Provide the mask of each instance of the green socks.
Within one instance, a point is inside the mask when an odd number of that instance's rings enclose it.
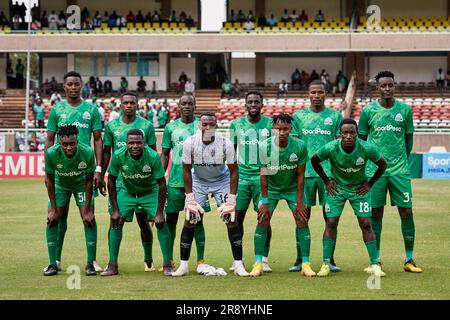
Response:
[[[296,239],[297,237],[299,244],[300,242],[301,254],[301,258],[303,263],[307,263],[309,262],[310,254],[311,238],[310,231],[308,226],[307,226],[303,228],[296,228]],[[330,254],[330,260],[331,258],[332,251]]]
[[[57,236],[56,245],[57,249],[56,254],[56,259],[57,261],[61,261],[62,250],[64,241],[65,234],[67,229],[67,219],[63,220],[60,220],[57,229]]]
[[[171,237],[169,229],[167,225],[167,223],[164,223],[163,227],[161,230],[157,229],[157,234],[161,249],[163,257],[163,262],[165,263],[169,263],[170,261],[170,245]]]
[[[380,257],[380,250],[382,226],[382,218],[376,218],[372,217],[371,220],[372,228],[376,237],[377,243],[377,258],[379,261]]]
[[[302,260],[302,252],[300,243],[299,234],[299,228],[296,227],[295,231],[296,245],[297,256],[297,260]]]
[[[48,225],[46,227],[46,238],[47,242],[48,252],[50,263],[50,265],[52,265],[56,267],[57,246],[57,242],[58,226],[55,226],[51,228],[50,229]]]
[[[404,241],[406,257],[406,261],[413,259],[414,244],[415,236],[415,229],[414,220],[412,215],[408,216],[401,217],[401,225],[402,233]]]
[[[266,257],[268,257],[270,249],[270,246],[268,246],[265,244],[264,248],[264,252],[263,256]]]
[[[369,255],[370,260],[370,264],[377,264],[379,261],[377,257],[377,242],[376,240],[372,240],[372,241],[365,242],[366,247]]]
[[[90,228],[86,227],[84,227],[85,239],[86,243],[87,255],[87,263],[91,265],[96,258],[97,237],[97,225],[95,219],[94,221],[94,226]]]
[[[323,238],[323,262],[327,264],[329,264],[330,263],[333,250],[336,240],[331,238]]]
[[[256,226],[256,228],[254,238],[254,248],[255,256],[261,256],[261,263],[262,261],[262,256],[264,256],[266,249],[265,244],[267,236],[267,229],[263,228],[259,226]]]
[[[173,260],[173,251],[176,234],[176,224],[168,224],[167,222],[167,226],[170,234],[169,253],[169,260]]]
[[[205,231],[204,226],[202,221],[200,225],[197,224],[195,227],[194,238],[196,243],[197,255],[197,261],[202,260],[204,259],[205,245]]]
[[[144,260],[152,260],[152,249],[153,241],[146,242],[142,241],[142,245],[144,250]]]
[[[123,233],[123,228],[121,227],[118,229],[110,228],[109,233],[109,262],[116,263],[118,262],[118,257],[120,245],[122,239]]]

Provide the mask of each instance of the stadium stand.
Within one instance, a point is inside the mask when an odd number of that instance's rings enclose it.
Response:
[[[431,32],[429,31],[438,32],[448,32],[450,27],[450,17],[386,17],[382,18],[379,27],[377,26],[371,29],[366,27],[366,23],[367,19],[365,16],[361,16],[358,22],[357,31],[360,32],[426,32],[424,31]]]

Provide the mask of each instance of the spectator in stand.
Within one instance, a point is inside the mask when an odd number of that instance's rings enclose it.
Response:
[[[297,84],[300,89],[301,83],[301,74],[299,70],[298,69],[294,69],[296,70],[292,73],[291,78],[292,89],[295,89]]]
[[[184,92],[184,88],[188,78],[187,79],[187,75],[182,71],[179,77],[177,87],[177,92]]]
[[[101,80],[100,81],[99,77],[96,77],[95,84],[97,92],[97,94],[103,94],[103,84]]]
[[[321,10],[318,10],[318,12],[315,17],[315,22],[325,22],[325,17]]]
[[[361,96],[361,100],[365,100],[368,96],[371,102],[372,100],[372,87],[370,83],[370,77],[369,73],[366,73],[364,83],[364,89]]]
[[[241,22],[242,23],[246,21],[246,15],[241,11],[243,10],[239,10],[238,13],[238,22]]]
[[[190,27],[195,27],[195,23],[192,17],[191,16],[190,14],[188,17],[188,19],[187,17],[185,24],[186,22],[186,27],[192,28]]]
[[[109,15],[107,11],[105,11],[101,18],[103,24],[104,23],[108,23],[109,17]]]
[[[102,128],[104,128],[105,118],[105,112],[104,103],[102,102],[101,101],[98,105],[98,110],[99,112],[102,125]]]
[[[288,85],[285,80],[281,80],[283,81],[279,84],[277,95],[277,99],[278,98],[282,95],[285,96],[287,96],[288,92]]]
[[[81,91],[81,95],[83,99],[87,99],[91,97],[92,93],[92,90],[90,85],[89,82],[86,82],[83,86]]]
[[[25,19],[27,8],[24,2],[21,2],[23,3],[19,6],[18,11],[18,13],[22,22],[25,22]]]
[[[247,21],[243,23],[243,29],[247,31],[251,31],[255,29],[254,23],[249,19],[247,19]]]
[[[58,16],[58,25],[59,29],[62,29],[66,27],[66,16],[63,11],[60,11],[59,15]]]
[[[447,71],[446,80],[446,87],[449,88],[450,86],[450,70]]]
[[[32,152],[38,152],[39,150],[39,140],[38,140],[36,132],[32,132],[32,135],[30,140],[29,141],[29,151]]]
[[[120,107],[116,106],[112,109],[114,110],[110,112],[109,118],[108,122],[110,122],[120,117],[119,108]]]
[[[185,22],[187,18],[187,16],[185,12],[183,10],[180,14],[179,18],[179,22]]]
[[[240,84],[238,79],[235,79],[235,83],[233,84],[232,95],[235,98],[240,98],[241,94],[242,88],[241,84]]]
[[[105,94],[109,94],[112,93],[113,89],[112,87],[112,83],[108,78],[104,83],[104,90]]]
[[[317,73],[315,69],[313,69],[311,74],[310,76],[309,83],[313,82],[311,81],[319,80],[320,78],[319,74]]]
[[[291,22],[295,23],[296,22],[299,20],[299,16],[296,12],[296,10],[293,10],[291,15],[289,17]]]
[[[52,93],[50,100],[51,106],[54,106],[54,104],[59,102],[62,101],[62,98],[60,94],[56,91]]]
[[[84,7],[84,8],[81,12],[80,19],[81,17],[81,22],[83,22],[90,18],[90,13],[88,9],[86,8],[88,7]]]
[[[114,10],[113,14],[110,15],[107,23],[108,27],[116,27],[117,25],[117,14],[116,17],[114,16],[115,12]]]
[[[33,22],[39,19],[39,9],[36,3],[35,3],[32,8],[31,7],[30,14],[32,19],[32,23]]]
[[[159,126],[156,110],[156,104],[153,104],[149,102],[149,99],[147,102],[147,106],[146,119],[151,122],[154,128],[158,128]]]
[[[229,17],[228,21],[232,22],[236,22],[238,21],[238,17],[237,14],[235,14],[233,9],[231,9],[229,16]]]
[[[309,18],[307,14],[306,15],[305,10],[302,10],[302,11],[299,17],[299,21],[303,23],[308,22]]]
[[[221,86],[222,91],[221,92],[221,98],[225,98],[224,97],[226,94],[229,98],[232,92],[233,86],[228,80],[229,79],[225,79],[222,85]]]
[[[148,12],[146,16],[145,17],[145,22],[152,22],[152,16],[151,12]]]
[[[124,93],[128,91],[128,82],[126,78],[127,77],[121,77],[120,88],[120,90],[119,88],[120,93]]]
[[[138,10],[138,12],[136,16],[136,22],[140,23],[144,23],[145,22],[145,18],[142,13],[141,10]]]
[[[172,10],[172,13],[170,17],[170,22],[177,22],[177,18],[176,11],[174,10]]]
[[[2,10],[0,13],[0,26],[3,27],[8,25],[9,23],[9,22],[4,12]]]
[[[132,13],[131,9],[126,17],[127,22],[130,23],[135,23],[136,21],[136,16]]]
[[[49,30],[58,30],[59,20],[58,15],[54,12],[56,11],[51,11],[51,13],[48,18],[49,28]]]
[[[117,104],[115,98],[113,97],[111,97],[109,104],[109,108],[110,112],[112,112],[116,106],[120,108],[118,104],[119,103],[121,102],[117,101]]]
[[[139,81],[137,83],[137,92],[140,93],[144,93],[145,95],[146,91],[146,86],[147,86],[146,82],[143,78],[143,76],[141,76]]]
[[[168,112],[167,114],[166,110],[163,110],[160,104],[156,104],[155,108],[158,128],[164,128],[166,125],[168,121]]]
[[[261,13],[260,17],[259,17],[257,22],[257,26],[262,27],[268,26],[267,25],[267,20],[263,13]]]
[[[58,83],[55,78],[56,77],[52,76],[51,81],[47,84],[49,84],[49,88],[51,92],[59,91],[58,90]]]
[[[290,20],[289,13],[288,15],[288,10],[286,9],[284,9],[284,12],[282,16],[281,17],[280,21],[283,22],[289,22]]]
[[[102,17],[99,12],[100,11],[96,11],[94,15],[92,23],[92,27],[100,27],[102,22]]]
[[[161,22],[161,17],[159,13],[155,10],[153,15],[152,17],[152,21],[155,22]]]
[[[184,90],[184,92],[189,93],[191,93],[193,96],[195,93],[195,84],[193,83],[191,78],[189,78],[185,85]]]
[[[40,21],[38,20],[36,20],[32,22],[31,25],[31,29],[34,30],[41,30],[42,26]]]
[[[25,88],[24,87],[24,77],[25,67],[22,63],[22,59],[18,59],[15,70],[16,74],[16,88],[21,89]]]
[[[158,98],[158,93],[156,83],[156,81],[153,81],[152,84],[151,93],[150,91],[150,96],[153,98]]]
[[[342,89],[341,78],[344,77],[344,76],[341,70],[339,70],[337,76],[336,74],[335,83],[333,87],[333,96],[337,95],[335,94],[337,93],[341,93],[342,91]]]
[[[309,83],[310,83],[310,76],[306,71],[302,70],[301,77],[301,85],[303,89],[305,89],[307,88]]]
[[[249,10],[249,12],[247,16],[247,19],[253,22],[257,21],[256,20],[256,18],[252,11],[253,10]]]
[[[127,20],[125,16],[119,16],[116,23],[117,26],[123,28],[121,27],[126,27],[127,25]]]
[[[97,93],[96,81],[94,76],[90,76],[92,77],[89,77],[89,87],[90,85],[92,95],[97,95],[98,91]]]
[[[9,61],[8,60],[6,69],[7,81],[7,88],[12,89],[14,89],[16,86],[16,82],[14,76],[14,71],[12,67],[12,63]]]
[[[272,13],[269,18],[267,22],[270,27],[272,27],[276,25],[277,25],[277,19],[275,18],[273,13]]]
[[[33,107],[33,111],[35,115],[35,119],[37,120],[38,124],[38,128],[44,128],[45,111],[45,107],[43,104],[41,99],[36,99],[36,101]]]
[[[329,75],[326,71],[325,69],[322,69],[320,76],[320,80],[321,80],[325,87],[326,92],[329,93],[331,92],[331,84],[329,79]]]
[[[439,89],[439,87],[444,88],[445,82],[445,75],[442,68],[440,68],[437,73],[436,76],[436,85]]]
[[[49,26],[48,18],[47,13],[47,11],[44,11],[42,14],[40,20],[42,29],[43,28],[48,28]]]

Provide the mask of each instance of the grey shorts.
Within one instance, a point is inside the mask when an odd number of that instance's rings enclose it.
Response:
[[[227,201],[228,196],[230,189],[230,182],[229,178],[213,183],[205,183],[200,181],[196,179],[193,179],[193,192],[195,196],[197,202],[200,206],[204,206],[208,199],[208,195],[211,194],[214,198],[216,202],[218,207],[219,207]]]

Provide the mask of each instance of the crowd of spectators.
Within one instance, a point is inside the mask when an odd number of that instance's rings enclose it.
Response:
[[[307,89],[309,83],[315,80],[320,80],[325,86],[326,91],[333,94],[345,92],[347,88],[349,82],[347,77],[340,70],[337,75],[334,82],[330,81],[330,76],[324,68],[319,75],[315,69],[310,74],[303,69],[300,73],[299,69],[295,69],[295,70],[291,75],[291,84],[293,89]]]
[[[68,30],[80,28],[86,30],[90,30],[100,26],[104,23],[109,27],[127,27],[128,23],[136,23],[157,22],[161,23],[166,22],[170,22],[185,23],[185,27],[195,27],[195,22],[192,16],[183,11],[178,15],[174,9],[170,15],[166,17],[156,10],[145,15],[140,9],[136,14],[131,10],[127,13],[122,14],[118,13],[114,10],[111,14],[106,11],[103,14],[98,11],[92,14],[86,7],[81,11],[80,27],[73,25],[67,25],[67,18],[71,15],[62,10],[58,13],[53,10],[49,13],[45,10],[41,13],[40,7],[34,6],[31,10],[32,21],[31,26],[31,30],[40,30],[44,28],[51,30]],[[4,12],[0,12],[0,27],[8,26],[15,30],[24,30],[28,28],[25,22],[25,16],[26,8],[25,4],[19,5],[14,4],[12,7],[10,18],[7,17]]]
[[[247,14],[240,10],[236,13],[232,8],[228,16],[227,22],[238,22],[242,23],[242,27],[247,31],[252,30],[257,26],[262,27],[268,26],[271,27],[275,26],[279,22],[300,22],[304,23],[309,21],[309,18],[305,10],[302,10],[300,15],[296,12],[295,8],[290,15],[288,9],[284,9],[284,12],[278,20],[272,12],[267,18],[263,13],[257,18],[251,9]],[[323,12],[319,9],[314,19],[315,22],[325,22],[325,16]]]

